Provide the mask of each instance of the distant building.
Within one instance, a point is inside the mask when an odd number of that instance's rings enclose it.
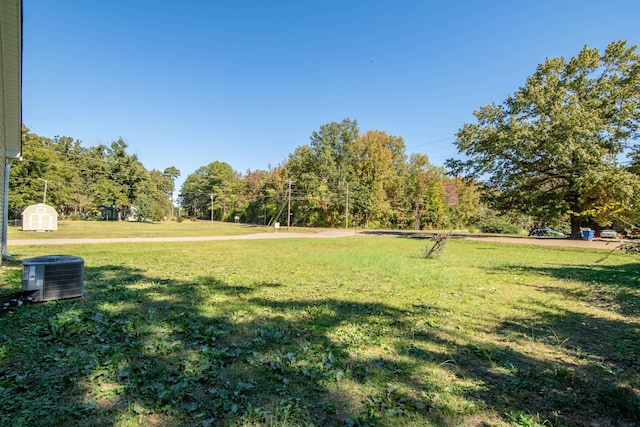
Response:
[[[42,203],[29,206],[22,212],[22,231],[54,231],[58,229],[58,214],[53,207]]]

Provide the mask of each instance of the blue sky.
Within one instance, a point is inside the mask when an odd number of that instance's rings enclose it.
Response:
[[[472,111],[483,105],[501,101],[520,87],[546,57],[573,56],[585,45],[603,49],[609,42],[621,39],[640,44],[640,3],[633,1],[343,1],[208,1],[202,0],[150,1],[24,0],[23,122],[34,132],[43,136],[65,135],[81,140],[84,146],[107,144],[121,136],[148,170],[175,166],[183,173],[177,185],[198,168],[214,161],[228,162],[239,173],[282,164],[297,146],[308,144],[311,133],[323,124],[348,118],[357,119],[361,132],[377,129],[404,138],[408,153],[422,152],[438,165],[457,154],[452,140],[463,123],[473,120]]]

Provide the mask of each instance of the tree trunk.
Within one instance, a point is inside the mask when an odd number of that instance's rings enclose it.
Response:
[[[582,239],[582,234],[580,230],[581,220],[582,219],[578,216],[571,215],[570,217],[571,231],[570,239],[574,240],[578,240]]]

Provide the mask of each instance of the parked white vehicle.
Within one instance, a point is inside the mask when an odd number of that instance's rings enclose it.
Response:
[[[601,230],[600,233],[600,237],[603,238],[617,238],[617,232],[614,230]]]

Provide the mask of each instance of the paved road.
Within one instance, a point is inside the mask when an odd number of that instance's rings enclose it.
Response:
[[[362,231],[338,230],[331,230],[316,233],[282,232],[277,233],[273,232],[243,235],[225,236],[172,237],[116,238],[53,239],[49,240],[7,240],[8,247],[30,245],[35,246],[108,243],[156,242],[214,241],[219,240],[245,240],[268,239],[313,238],[335,238],[377,236],[384,236],[425,237],[424,233],[414,233],[386,231]],[[487,236],[467,236],[455,236],[455,238],[490,242],[520,244],[599,249],[614,249],[620,245],[620,241],[612,240],[596,240],[590,241],[542,238]]]

